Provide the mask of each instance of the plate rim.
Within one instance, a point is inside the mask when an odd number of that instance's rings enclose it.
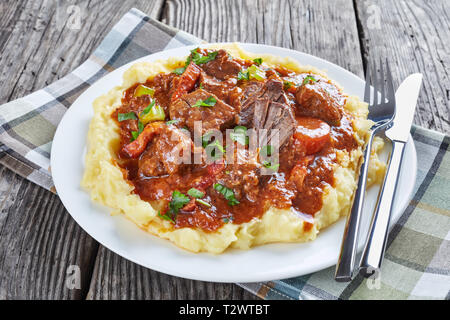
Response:
[[[174,276],[195,280],[227,283],[238,282],[244,283],[262,281],[270,281],[304,275],[322,270],[336,264],[337,260],[333,258],[323,259],[321,263],[317,263],[313,265],[304,265],[301,271],[289,270],[284,270],[279,277],[273,277],[273,271],[267,272],[261,272],[256,276],[251,276],[247,275],[243,277],[239,276],[229,277],[204,277],[198,272],[178,272],[165,269],[159,265],[149,267],[123,251],[111,246],[103,241],[98,239],[99,237],[92,234],[90,228],[85,226],[85,224],[79,221],[78,217],[69,210],[64,197],[57,191],[62,189],[59,178],[52,169],[52,176],[58,195],[66,209],[79,226],[96,241],[113,252],[128,260],[146,268]],[[75,100],[71,106],[77,103],[77,101],[88,95],[94,85],[113,73],[123,72],[132,65],[137,62],[149,60],[152,56],[171,51],[186,50],[200,46],[228,44],[237,42],[220,42],[186,46],[160,51],[134,60],[126,64],[98,79]],[[340,72],[344,72],[348,76],[364,81],[363,79],[338,65],[324,59],[299,51],[275,46],[252,43],[237,43],[243,48],[251,52],[251,47],[269,48],[276,51],[283,51],[287,55],[291,52],[309,57],[325,65],[330,65],[335,68]],[[53,152],[53,146],[58,143],[64,123],[76,109],[69,107],[67,111],[63,116],[56,130],[52,146],[50,163],[53,169],[58,157],[57,152]],[[417,155],[414,143],[410,134],[407,144],[412,150],[414,157],[412,157],[410,165],[414,168],[413,173],[414,182],[417,178]],[[399,219],[401,217],[413,195],[414,187],[414,183],[408,190],[407,199],[400,209]],[[343,219],[342,217],[331,226],[333,226]],[[323,71],[323,67],[317,67]],[[110,85],[110,89],[114,87],[114,85]],[[176,247],[171,242],[170,245]],[[332,79],[338,82],[340,80]],[[87,132],[83,134],[86,136]],[[393,223],[389,226],[392,227]]]

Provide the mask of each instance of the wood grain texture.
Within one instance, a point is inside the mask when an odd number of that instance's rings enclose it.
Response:
[[[101,247],[98,254],[90,289],[86,299],[133,299],[143,300],[156,299],[160,300],[175,299],[210,299],[219,300],[228,299],[251,300],[258,299],[257,297],[234,284],[226,284],[207,282],[189,280],[171,276],[141,267],[117,255],[105,248]]]
[[[449,76],[450,68],[450,2],[446,0],[420,1],[416,0],[405,0],[397,1],[384,0],[376,2],[368,1],[356,1],[356,6],[361,29],[361,41],[365,59],[372,61],[384,57],[388,58],[397,84],[411,73],[420,72],[424,75],[423,85],[416,111],[414,122],[425,127],[450,134],[450,80]]]
[[[149,15],[155,18],[159,16],[163,7],[162,0],[149,1],[141,0],[102,1],[74,0],[70,1],[50,0],[27,1],[23,0],[2,0],[0,4],[0,10],[2,17],[0,24],[0,85],[2,89],[0,93],[0,104],[23,96],[44,87],[65,75],[77,67],[88,58],[114,24],[129,10],[134,7],[144,11]],[[78,10],[81,24],[78,30],[74,15],[74,10]],[[73,9],[69,6],[74,6],[79,9]]]
[[[209,42],[237,41],[273,45],[302,51],[331,61],[359,75],[363,74],[357,27],[352,0],[336,0],[330,1],[322,0],[290,1],[286,0],[274,1],[234,1],[222,0],[214,1],[168,0],[163,15],[163,22],[188,32]]]
[[[168,1],[163,12],[163,22],[192,34],[209,42],[236,41],[261,43],[296,49],[323,57],[357,73],[362,74],[362,62],[352,1],[339,0],[332,3],[328,1],[279,1]],[[232,284],[224,284],[193,281],[172,277],[137,266],[101,247],[98,255],[88,296],[89,299],[165,299],[169,298],[184,299],[257,299],[255,296]],[[336,7],[341,7],[345,13],[338,15],[334,14]]]
[[[0,166],[0,299],[83,299],[88,291],[98,247],[98,244],[83,231],[70,216],[57,196],[16,175],[9,170]],[[2,89],[0,93],[0,103],[6,102],[41,88],[65,75],[84,61],[120,17],[133,7],[143,10],[154,17],[158,17],[163,5],[162,1],[133,1],[127,0],[118,2],[90,1],[41,1],[0,1],[0,85]],[[71,265],[78,265],[81,273],[81,290],[69,290],[66,285],[67,269]],[[70,4],[78,5],[81,10],[82,26],[79,30],[71,30],[67,23],[67,9]]]
[[[97,243],[91,238],[77,225],[66,211],[58,197],[11,172],[3,166],[0,170],[0,299],[79,299],[83,297],[90,280],[91,266],[97,251]],[[67,272],[69,265],[76,265],[80,267],[81,283],[80,290],[75,289],[71,290],[66,286]]]

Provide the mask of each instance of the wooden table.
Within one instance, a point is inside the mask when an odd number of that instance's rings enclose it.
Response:
[[[296,49],[331,61],[362,77],[367,60],[389,57],[396,84],[412,72],[422,72],[425,76],[415,119],[416,124],[446,133],[450,132],[449,108],[450,90],[449,74],[450,70],[450,6],[447,0],[362,1],[356,0],[259,1],[123,0],[119,1],[81,0],[64,1],[50,0],[1,0],[0,8],[0,104],[23,96],[49,84],[71,71],[86,59],[121,16],[134,7],[163,22],[191,33],[208,41],[237,41],[267,44]],[[100,245],[83,231],[70,216],[57,196],[16,175],[5,167],[0,167],[0,299],[257,299],[253,295],[233,284],[221,284],[187,280],[170,276],[143,268],[122,258]],[[81,278],[80,289],[67,289],[67,271],[70,264],[80,267]],[[74,29],[74,10],[78,10],[82,23],[80,29]]]

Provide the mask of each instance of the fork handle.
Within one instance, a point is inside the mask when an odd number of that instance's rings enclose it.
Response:
[[[392,141],[392,150],[387,172],[383,184],[379,197],[378,202],[370,227],[367,240],[365,246],[361,259],[360,266],[360,273],[365,276],[369,276],[379,273],[385,250],[390,218],[392,213],[393,203],[398,180],[405,143],[398,141]]]
[[[357,251],[358,237],[361,217],[363,208],[365,193],[367,176],[374,132],[370,133],[364,153],[363,162],[360,167],[360,172],[358,180],[357,187],[354,197],[353,204],[349,215],[348,215],[344,232],[341,245],[341,249],[335,272],[335,280],[341,282],[351,281],[353,275],[354,267]]]

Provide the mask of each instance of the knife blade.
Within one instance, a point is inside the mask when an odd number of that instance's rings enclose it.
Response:
[[[391,127],[385,131],[386,137],[392,141],[392,149],[388,163],[386,175],[382,186],[373,218],[370,227],[368,237],[361,257],[360,266],[360,273],[364,276],[368,276],[372,277],[379,274],[384,254],[389,226],[389,221],[391,216],[393,205],[404,148],[408,139],[413,119],[419,93],[422,81],[422,74],[413,74],[403,81],[395,94],[396,106],[396,112]]]
[[[422,74],[417,73],[409,76],[404,80],[395,93],[396,105],[396,112],[391,127],[385,131],[385,135],[391,140],[400,141],[406,143],[409,136],[410,130],[413,120],[417,101],[422,81]]]

